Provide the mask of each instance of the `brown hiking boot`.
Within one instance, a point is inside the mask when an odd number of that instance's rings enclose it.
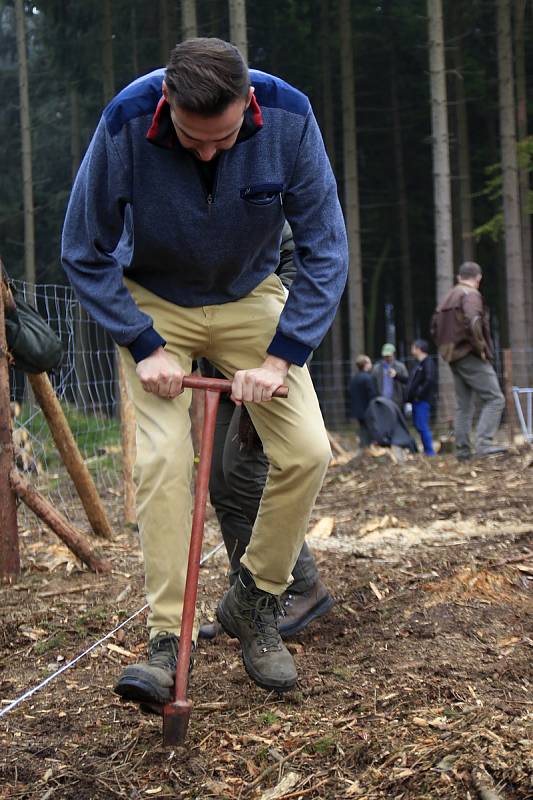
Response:
[[[278,597],[257,588],[249,571],[241,567],[238,580],[226,593],[218,606],[216,613],[218,620],[228,635],[240,639],[244,664],[247,672],[254,682],[263,688],[280,692],[292,689],[298,680],[293,658],[281,640],[278,629],[278,620],[282,612],[280,601]]]
[[[126,666],[113,691],[121,696],[123,700],[137,702],[148,707],[152,705],[165,704],[171,700],[173,693],[179,641],[177,635],[163,631],[150,640],[148,648],[148,661]],[[194,648],[194,644],[191,653],[191,660],[190,669],[192,669]]]
[[[282,594],[280,599],[284,614],[279,623],[279,633],[283,638],[296,635],[302,631],[314,620],[328,613],[336,602],[319,578],[318,578],[314,585],[302,593],[293,593],[288,590]]]
[[[335,600],[321,581],[319,578],[306,592],[294,593],[288,590],[279,597],[284,614],[280,618],[278,627],[281,638],[290,637],[302,632],[312,621],[328,613],[335,604]],[[200,625],[198,639],[209,640],[215,640],[224,630],[217,620]]]

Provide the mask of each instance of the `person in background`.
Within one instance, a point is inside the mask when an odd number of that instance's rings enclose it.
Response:
[[[413,417],[413,423],[421,438],[425,454],[429,456],[435,456],[431,431],[429,426],[430,410],[436,387],[436,370],[433,359],[429,357],[429,346],[427,341],[423,339],[418,339],[412,342],[411,353],[415,359],[415,364],[410,373],[406,391],[407,401],[412,403]]]
[[[408,374],[407,369],[403,363],[396,359],[396,350],[394,345],[390,343],[383,344],[381,352],[382,359],[373,368],[372,373],[376,381],[379,395],[394,401],[401,411],[403,410],[405,389],[405,385],[408,380]]]
[[[470,436],[475,408],[474,402],[477,395],[482,404],[477,426],[475,450],[477,456],[486,456],[504,452],[506,448],[494,445],[494,438],[499,426],[505,402],[492,362],[494,354],[489,322],[489,311],[479,290],[482,277],[481,267],[476,262],[465,262],[460,266],[456,284],[437,307],[432,319],[431,332],[440,354],[450,365],[454,379],[456,398],[455,433],[456,453],[458,460],[468,460],[472,455]]]
[[[372,373],[372,363],[370,358],[366,355],[362,354],[357,357],[356,362],[357,371],[350,380],[350,417],[359,421],[359,427],[360,445],[363,449],[371,444],[371,438],[365,420],[365,415],[369,404],[373,398],[378,396],[378,391],[375,379]]]

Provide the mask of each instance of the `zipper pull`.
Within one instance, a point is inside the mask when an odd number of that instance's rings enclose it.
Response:
[[[207,197],[207,203],[210,207],[213,202],[213,196],[212,194],[208,194]]]

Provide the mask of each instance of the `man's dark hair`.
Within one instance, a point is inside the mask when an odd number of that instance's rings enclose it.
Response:
[[[464,279],[471,279],[476,278],[482,275],[482,270],[479,264],[475,262],[464,262],[459,268],[458,272],[459,278]]]
[[[223,113],[230,104],[239,98],[246,99],[250,85],[250,78],[247,65],[238,49],[230,43],[217,38],[193,38],[180,43],[172,50],[165,74],[165,80],[172,101],[183,110],[205,116],[213,116]]]
[[[419,349],[423,352],[427,354],[429,354],[429,344],[427,340],[421,339],[417,339],[413,341],[413,346]]]

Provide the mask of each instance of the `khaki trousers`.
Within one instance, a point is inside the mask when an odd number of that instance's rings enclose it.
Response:
[[[147,598],[150,608],[148,623],[151,638],[162,630],[179,634],[186,575],[192,504],[191,492],[193,455],[190,433],[189,409],[191,394],[188,390],[172,401],[144,391],[135,373],[135,362],[126,348],[120,348],[137,420],[137,453],[135,473],[138,521],[144,558]],[[250,542],[241,562],[249,569],[259,589],[280,595],[292,581],[291,571],[304,541],[311,511],[323,481],[331,453],[317,398],[307,368],[292,366],[286,381],[289,386],[289,397],[259,404],[247,404],[270,463],[270,470]],[[271,275],[247,296],[235,302],[202,307],[185,308],[166,301],[128,279],[126,284],[140,308],[154,319],[154,328],[167,340],[166,349],[188,374],[193,359],[205,356],[230,379],[236,370],[258,367],[262,364],[286,299],[285,291],[277,276]]]

